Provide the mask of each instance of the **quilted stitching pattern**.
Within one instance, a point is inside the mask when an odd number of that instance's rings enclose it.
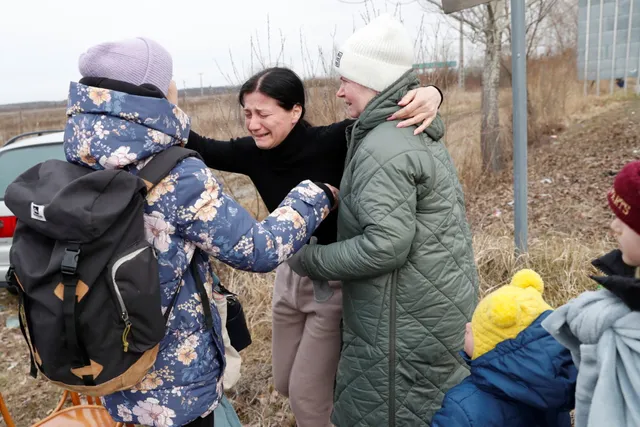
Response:
[[[395,395],[395,426],[427,426],[441,404],[445,392],[469,374],[464,363],[456,354],[463,346],[464,325],[471,317],[478,297],[478,279],[473,256],[470,231],[466,218],[463,195],[452,160],[441,141],[434,142],[425,135],[414,137],[411,130],[398,130],[393,123],[381,123],[376,126],[365,125],[367,132],[358,126],[366,119],[366,111],[353,130],[353,157],[347,164],[341,187],[341,203],[338,228],[340,241],[363,234],[362,219],[380,225],[389,236],[404,227],[396,219],[411,214],[411,205],[415,205],[415,233],[404,262],[397,270],[397,283],[392,283],[392,274],[344,282],[344,344],[337,377],[336,398],[333,422],[340,427],[389,426],[389,392],[390,288],[396,285],[396,302]],[[398,158],[408,158],[408,169],[417,171],[413,177],[415,186],[397,181]],[[399,96],[410,85],[405,81],[400,89],[381,95],[377,102],[381,108]],[[399,203],[393,209],[378,209],[372,200],[381,205]],[[434,124],[441,127],[442,123],[438,117]],[[393,251],[403,250],[394,246]]]

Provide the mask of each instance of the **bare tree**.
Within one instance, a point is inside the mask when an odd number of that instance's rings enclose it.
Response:
[[[493,172],[500,172],[504,167],[505,163],[503,142],[501,138],[499,112],[499,91],[501,60],[504,38],[509,25],[508,10],[504,0],[494,0],[486,4],[459,12],[450,16],[456,20],[464,23],[465,36],[473,42],[480,42],[484,47],[484,62],[482,78],[482,96],[481,107],[482,111],[481,134],[481,147],[484,168]],[[422,0],[421,5],[425,8],[441,7],[439,0]]]
[[[527,57],[536,56],[535,49],[546,44],[551,41],[548,31],[550,31],[551,23],[550,15],[557,9],[558,0],[526,0],[525,18],[526,50]],[[511,37],[511,27],[509,24],[506,29],[506,37],[507,45],[510,45]],[[505,4],[508,15],[510,12],[510,1]]]
[[[480,15],[479,25],[484,24],[483,32],[485,39],[484,66],[482,78],[483,86],[481,105],[482,114],[481,135],[481,150],[483,158],[483,167],[493,172],[500,172],[504,167],[505,162],[504,155],[504,146],[501,138],[499,112],[499,92],[502,45],[504,32],[509,22],[504,0],[497,0],[487,4],[482,8],[484,13]]]
[[[577,21],[578,11],[578,3],[574,0],[557,0],[553,8],[549,14],[545,33],[547,38],[545,40],[551,47],[555,48],[560,52],[564,52],[569,49],[574,48],[577,44],[578,23]]]
[[[483,157],[483,165],[485,169],[494,172],[499,172],[505,168],[504,146],[501,138],[499,114],[499,89],[501,68],[505,70],[511,78],[510,68],[502,59],[504,49],[508,47],[511,37],[509,2],[505,0],[494,0],[488,3],[450,15],[455,21],[464,23],[465,37],[484,46],[484,63],[483,72],[481,148]],[[547,35],[546,29],[549,22],[548,18],[558,0],[527,0],[526,16],[527,56],[535,53],[535,48],[539,45],[541,38]],[[426,10],[436,8],[441,9],[441,4],[439,0],[418,0],[422,7]],[[531,104],[527,107],[531,110]]]

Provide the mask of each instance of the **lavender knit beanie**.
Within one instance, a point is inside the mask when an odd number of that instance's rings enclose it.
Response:
[[[79,71],[83,77],[100,77],[118,80],[137,85],[141,85],[146,83],[155,85],[166,97],[172,77],[172,58],[168,51],[155,41],[145,38],[140,37],[113,42],[104,43],[91,47],[79,57]]]

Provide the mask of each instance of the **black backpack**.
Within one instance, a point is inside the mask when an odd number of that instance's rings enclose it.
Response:
[[[66,389],[94,396],[101,396],[134,387],[154,364],[173,303],[162,313],[157,255],[145,237],[143,216],[147,192],[163,179],[180,161],[197,153],[181,147],[172,147],[155,156],[136,176],[124,170],[95,170],[58,160],[48,160],[29,169],[8,186],[5,196],[5,203],[18,219],[10,254],[11,269],[8,275],[17,287],[20,297],[19,310],[20,326],[31,353],[31,375],[35,377],[39,372],[48,380]],[[207,328],[213,328],[210,306],[202,281],[192,260],[191,267],[203,305]]]

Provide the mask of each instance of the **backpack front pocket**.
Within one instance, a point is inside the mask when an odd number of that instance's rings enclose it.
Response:
[[[123,351],[143,352],[153,347],[164,337],[165,329],[165,319],[162,313],[161,304],[159,270],[155,249],[146,242],[140,242],[130,247],[122,254],[116,257],[110,264],[108,270],[110,287],[120,314],[122,329],[122,341]]]

